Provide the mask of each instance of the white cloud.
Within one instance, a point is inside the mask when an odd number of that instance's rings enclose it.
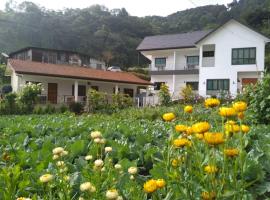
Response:
[[[174,12],[197,6],[201,6],[211,4],[225,4],[232,2],[232,0],[165,0],[167,1],[161,0],[31,0],[35,3],[50,9],[76,8],[83,8],[88,7],[95,4],[99,4],[104,5],[110,9],[117,8],[125,8],[132,15],[140,16],[153,15],[158,15],[165,16],[174,13]],[[0,0],[0,9],[4,9],[4,5],[9,0]],[[19,3],[25,0],[14,0]]]

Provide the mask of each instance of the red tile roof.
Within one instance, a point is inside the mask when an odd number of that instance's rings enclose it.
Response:
[[[19,60],[17,59],[9,59],[10,66],[14,69],[16,73],[21,74],[26,74],[46,76],[60,77],[78,79],[92,80],[103,81],[114,82],[134,84],[145,85],[150,85],[151,83],[136,76],[131,73],[123,72],[116,72],[106,71],[89,68],[77,66],[64,65],[60,64],[53,64],[36,62]]]

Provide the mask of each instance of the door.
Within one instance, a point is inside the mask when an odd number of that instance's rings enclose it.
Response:
[[[246,86],[252,84],[256,84],[258,79],[256,78],[243,78],[242,81],[242,89]]]
[[[124,88],[124,94],[128,95],[129,97],[133,97],[134,95],[134,90],[132,89]]]
[[[48,83],[48,101],[53,104],[57,104],[58,87],[57,83]]]

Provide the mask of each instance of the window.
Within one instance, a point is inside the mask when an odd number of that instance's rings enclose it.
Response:
[[[86,86],[84,85],[79,85],[78,88],[78,96],[86,96]],[[74,85],[72,85],[72,96],[74,96]]]
[[[199,56],[187,56],[187,65],[190,66],[195,66],[199,65]]]
[[[235,49],[232,49],[232,65],[236,65],[251,64],[255,64],[256,62],[256,48],[239,48]]]
[[[165,84],[165,82],[154,82],[154,90],[160,90],[162,84]]]
[[[96,65],[96,69],[102,69],[102,64],[98,63]]]
[[[199,82],[186,82],[186,86],[188,86],[188,85],[192,87],[193,90],[198,90],[198,88]]]
[[[213,51],[204,51],[203,53],[203,57],[214,57],[215,56],[215,52]]]
[[[124,87],[124,92],[123,90],[124,94],[125,94],[129,96],[129,97],[133,97],[134,95],[134,90],[133,89],[125,88]]]
[[[99,91],[99,87],[97,86],[91,86],[91,89],[94,90]]]
[[[207,90],[229,90],[229,79],[208,79],[207,82]]]
[[[166,65],[166,58],[155,58],[155,66],[158,67],[165,67]]]

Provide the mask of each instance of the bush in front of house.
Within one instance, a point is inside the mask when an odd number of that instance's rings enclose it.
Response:
[[[87,96],[88,96],[87,108],[88,112],[92,112],[94,113],[98,111],[106,110],[106,109],[108,105],[107,94],[103,92],[99,92],[95,90],[91,89],[88,92]]]
[[[168,85],[164,84],[162,84],[160,88],[159,94],[157,95],[159,95],[160,103],[162,106],[166,106],[170,105],[172,101],[171,96],[170,94]]]
[[[116,110],[123,109],[130,107],[133,105],[133,101],[131,97],[128,95],[120,93],[116,94],[113,94],[112,97],[112,107],[116,109]]]
[[[23,113],[32,113],[35,105],[37,101],[39,93],[40,94],[41,94],[42,88],[41,84],[34,84],[30,82],[26,84],[18,94],[18,101],[22,110]]]
[[[16,93],[10,93],[5,95],[4,99],[0,100],[0,114],[17,114],[18,110],[18,105],[17,107],[16,100],[17,96]]]
[[[269,124],[270,122],[270,74],[266,74],[263,79],[263,80],[254,85],[251,85],[245,88],[244,93],[242,97],[245,101],[246,99],[250,105],[250,111],[252,114],[252,120],[253,120],[257,123],[265,124]]]
[[[84,111],[84,107],[83,104],[82,104],[79,102],[72,102],[69,104],[69,108],[70,112],[72,112],[76,114],[80,114]]]

